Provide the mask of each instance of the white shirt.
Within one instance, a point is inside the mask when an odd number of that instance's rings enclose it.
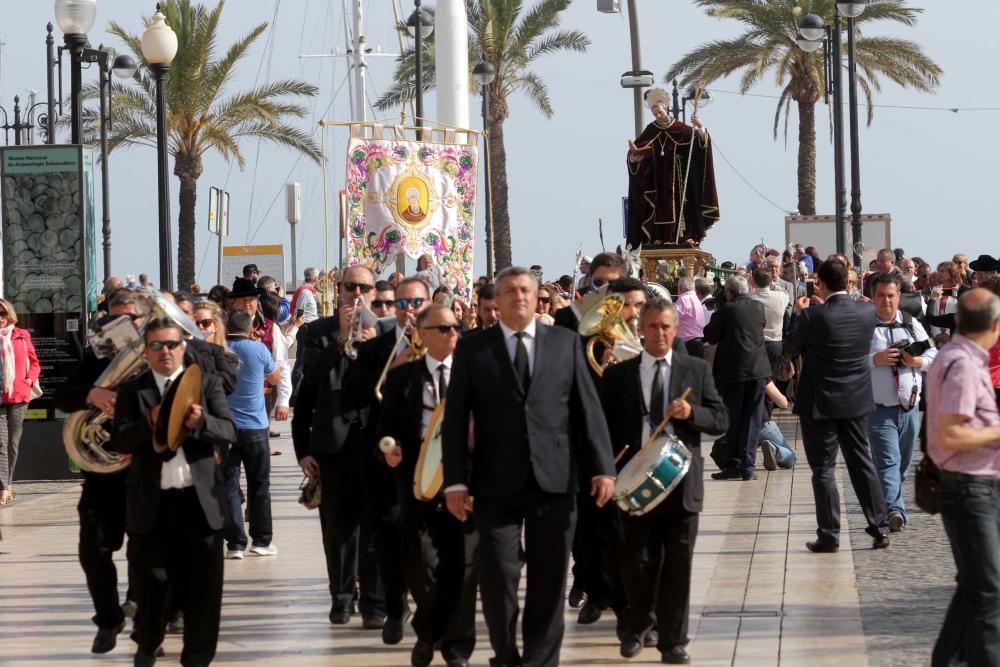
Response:
[[[922,355],[923,365],[919,370],[903,366],[898,367],[895,377],[892,368],[887,366],[875,366],[874,355],[889,347],[892,342],[903,340],[918,341],[927,340],[928,336],[923,327],[917,320],[911,320],[913,334],[902,327],[903,317],[902,312],[897,310],[894,321],[900,324],[899,328],[882,327],[882,321],[876,326],[871,343],[869,358],[872,385],[875,402],[879,405],[886,406],[908,405],[914,387],[920,391],[924,374],[938,353],[937,348],[931,347]]]
[[[181,489],[193,486],[193,480],[183,447],[179,447],[174,457],[167,461],[163,461],[161,467],[161,473],[160,488],[164,490],[171,489]],[[172,384],[184,370],[181,366],[170,376],[163,376],[153,370],[153,377],[161,396],[165,393],[164,389],[168,379]]]
[[[522,340],[527,352],[529,368],[529,376],[533,374],[535,361],[534,356],[534,349],[536,337],[536,322],[533,317],[523,331],[524,334]],[[506,347],[512,363],[513,363],[515,358],[518,340],[515,331],[500,320],[499,325],[503,334]]]
[[[450,374],[452,362],[452,355],[441,361],[435,359],[428,353],[425,357],[426,366],[433,381],[425,382],[423,394],[423,406],[421,428],[422,433],[426,433],[433,411],[444,397],[441,393],[439,367],[443,367],[446,384],[450,381]]]
[[[288,407],[290,398],[292,393],[291,376],[288,353],[288,348],[285,337],[276,323],[272,323],[273,330],[272,335],[273,343],[271,352],[277,368],[281,368],[281,376],[277,388],[276,407]]]
[[[303,309],[303,319],[304,323],[309,323],[319,318],[317,299],[311,290],[303,289],[299,292],[295,307]],[[294,317],[294,313],[290,314]]]
[[[653,430],[648,415],[652,410],[650,402],[656,362],[660,359],[666,362],[661,369],[664,402],[663,409],[664,415],[670,402],[670,383],[672,367],[672,350],[668,350],[666,355],[661,358],[654,357],[644,350],[641,355],[640,366],[640,382],[642,390],[643,404],[646,408],[643,423],[641,444],[645,444]],[[662,433],[673,434],[672,425],[668,424]]]

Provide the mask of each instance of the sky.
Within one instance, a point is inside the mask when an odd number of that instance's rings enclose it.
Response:
[[[862,211],[892,215],[892,245],[936,263],[958,252],[1000,254],[994,230],[997,211],[996,121],[1000,118],[1000,89],[992,85],[1000,44],[988,29],[975,29],[969,12],[955,12],[953,3],[915,0],[911,5],[925,9],[916,28],[869,24],[869,33],[914,39],[945,70],[937,94],[925,95],[884,82],[872,126],[860,128]],[[628,191],[623,152],[634,132],[632,93],[619,87],[619,77],[631,66],[626,16],[598,13],[595,0],[576,0],[563,15],[562,28],[584,31],[593,43],[585,54],[560,53],[540,59],[535,70],[547,83],[556,115],[546,120],[526,97],[514,95],[506,130],[514,263],[542,265],[550,279],[572,271],[577,246],[589,255],[601,251],[597,219],[603,220],[605,246],[610,250],[623,241],[620,198]],[[702,246],[720,261],[741,261],[762,238],[771,247],[784,247],[784,215],[796,208],[797,115],[793,108],[788,141],[771,135],[778,87],[765,80],[746,96],[736,95],[737,81],[731,78],[712,84],[717,100],[700,112],[713,137],[721,217]],[[230,192],[230,234],[225,245],[285,244],[288,268],[290,229],[285,221],[284,186],[291,181],[302,183],[302,221],[297,230],[299,268],[324,265],[322,174],[318,165],[282,147],[248,142],[241,145],[248,162],[245,172],[210,153],[198,187],[197,278],[203,286],[216,282],[216,238],[207,232],[209,188],[214,185]],[[261,20],[272,26],[240,65],[230,91],[277,79],[302,78],[321,88],[300,127],[319,136],[318,120],[350,120],[345,59],[300,57],[345,49],[343,0],[230,0],[223,12],[219,44],[229,45]],[[113,274],[158,273],[156,159],[153,148],[133,148],[110,156]],[[644,68],[655,72],[658,84],[674,61],[703,42],[739,35],[738,23],[709,17],[687,0],[637,0]],[[14,96],[45,91],[45,24],[54,19],[52,2],[36,1],[9,7],[0,30],[0,103],[10,113]],[[141,33],[143,16],[151,14],[156,3],[131,0],[99,0],[97,21],[89,36],[92,44],[123,47],[105,30],[112,19]],[[817,213],[833,214],[833,158],[827,106],[817,105]],[[369,45],[389,53],[399,52],[390,0],[365,0]],[[330,159],[331,221],[337,220],[336,193],[344,185],[345,130],[325,130]],[[371,59],[369,93],[371,101],[392,82],[393,57]],[[975,24],[981,26],[1000,25],[1000,3],[975,2]],[[475,273],[485,273],[484,206],[478,208]],[[479,128],[479,97],[470,97],[472,125]],[[176,226],[178,182],[171,180],[172,215]],[[426,116],[434,117],[433,92],[426,101]]]

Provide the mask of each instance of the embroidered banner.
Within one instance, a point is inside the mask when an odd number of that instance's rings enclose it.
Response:
[[[414,260],[425,254],[432,255],[443,284],[469,304],[473,277],[473,244],[477,179],[478,153],[476,146],[353,137],[348,146],[347,184],[348,216],[348,260],[350,265],[365,264],[380,274],[394,259],[399,251]]]

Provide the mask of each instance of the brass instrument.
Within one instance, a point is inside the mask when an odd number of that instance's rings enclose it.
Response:
[[[408,320],[396,340],[389,356],[375,386],[374,392],[378,401],[381,402],[383,398],[381,390],[390,369],[396,357],[399,346],[403,339],[407,338],[409,342],[409,348],[413,359],[421,358],[427,351],[412,321]]]
[[[344,352],[347,357],[353,360],[357,358],[358,354],[358,345],[363,342],[362,333],[362,316],[363,301],[361,297],[356,297],[353,303],[352,312],[348,327],[348,334],[345,340],[344,347]]]
[[[322,278],[318,280],[314,286],[318,293],[321,312],[324,317],[332,315],[333,310],[333,305],[336,301],[336,296],[341,278],[341,272],[339,268],[334,268],[325,272]]]
[[[611,293],[587,310],[580,319],[578,333],[582,336],[590,338],[586,347],[586,355],[589,365],[598,376],[602,376],[606,366],[633,358],[641,353],[642,345],[636,333],[620,314],[624,304],[624,298],[621,294]],[[601,363],[594,355],[595,347],[599,342],[612,350],[612,359],[606,364]]]
[[[63,442],[68,456],[84,471],[106,474],[118,473],[129,465],[129,458],[106,448],[111,439],[109,424],[111,418],[95,407],[71,413],[63,425]],[[105,370],[94,383],[95,388],[114,390],[122,383],[139,375],[148,368],[143,352],[143,327],[139,329],[137,337],[119,350]],[[170,319],[178,324],[187,336],[202,338],[201,334],[193,322],[181,309],[158,292],[150,292],[151,311],[147,319],[162,318]]]

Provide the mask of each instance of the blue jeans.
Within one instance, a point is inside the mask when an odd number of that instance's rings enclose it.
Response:
[[[244,518],[239,495],[240,468],[242,462],[247,480],[247,511],[250,528],[249,532],[254,546],[268,546],[272,539],[272,524],[270,486],[270,455],[268,428],[260,429],[237,429],[237,440],[231,447],[223,466],[228,508],[228,519],[224,529],[224,535],[229,549],[245,550],[247,543],[247,536],[244,526]]]
[[[758,442],[762,447],[764,440],[774,444],[776,451],[775,461],[780,469],[789,469],[795,466],[796,456],[794,451],[790,446],[777,425],[774,421],[766,421],[761,427],[758,438]]]
[[[888,510],[898,512],[905,516],[905,508],[902,493],[902,486],[911,462],[920,424],[919,413],[916,409],[905,411],[900,406],[887,406],[877,405],[874,412],[868,416],[868,435],[873,460]]]
[[[941,513],[957,568],[957,586],[932,654],[932,667],[942,667],[948,665],[1000,666],[1000,480],[942,471],[941,498]]]

